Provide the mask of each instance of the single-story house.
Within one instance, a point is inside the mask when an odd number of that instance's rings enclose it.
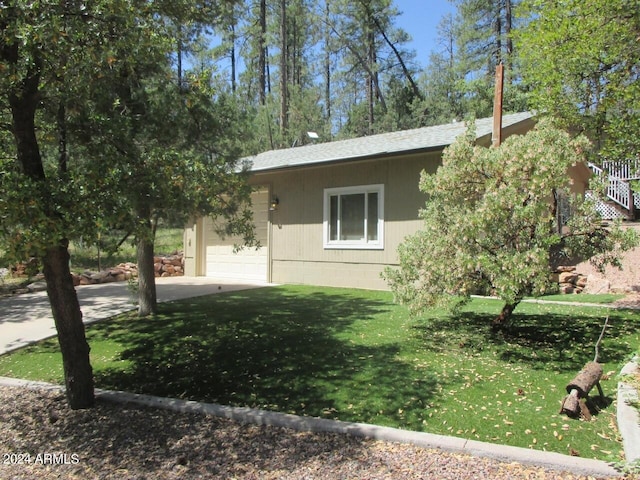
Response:
[[[444,125],[401,131],[345,140],[264,152],[251,158],[251,184],[255,186],[253,197],[254,221],[261,248],[246,248],[234,254],[234,238],[221,239],[214,231],[212,218],[199,218],[185,228],[185,275],[218,277],[284,283],[383,289],[388,288],[380,274],[386,266],[397,264],[397,248],[406,236],[415,232],[423,225],[417,214],[427,198],[418,188],[420,171],[435,172],[441,163],[442,151],[466,130],[464,123],[453,123]],[[503,116],[503,138],[529,131],[535,123],[530,112]],[[477,119],[477,143],[488,146],[491,141],[493,118]],[[586,178],[573,184],[586,184]]]

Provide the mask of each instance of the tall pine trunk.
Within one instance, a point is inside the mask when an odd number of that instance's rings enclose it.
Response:
[[[267,80],[267,76],[266,72],[267,68],[266,59],[267,56],[266,51],[266,37],[267,33],[266,12],[266,0],[260,0],[260,15],[259,22],[260,26],[259,49],[258,71],[259,79],[259,97],[260,105],[266,105]]]
[[[89,356],[90,348],[86,339],[84,325],[82,321],[82,314],[69,267],[68,240],[63,240],[59,246],[48,248],[43,259],[44,272],[47,285],[47,291],[58,336],[58,340],[62,355],[67,400],[72,409],[88,408],[94,406],[94,386],[92,369]]]
[[[287,1],[281,0],[280,7],[280,34],[281,38],[280,74],[281,103],[280,108],[280,125],[281,135],[284,141],[288,131],[289,97],[288,93],[289,85],[288,71],[289,65],[289,46],[288,39],[287,16]]]

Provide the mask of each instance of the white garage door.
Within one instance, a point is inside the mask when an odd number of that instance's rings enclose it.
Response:
[[[209,218],[205,219],[204,227],[206,251],[206,276],[218,278],[228,278],[249,280],[266,281],[268,273],[268,190],[260,190],[252,194],[252,200],[256,238],[259,240],[261,246],[258,250],[254,247],[246,247],[239,251],[234,253],[234,245],[241,244],[241,239],[234,237],[221,238],[215,231],[214,221]]]

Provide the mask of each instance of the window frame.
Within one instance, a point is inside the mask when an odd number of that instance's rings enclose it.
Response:
[[[373,184],[356,186],[329,188],[325,188],[323,195],[323,245],[324,249],[353,249],[380,250],[384,249],[384,184]],[[353,195],[355,194],[363,194],[365,198],[364,209],[364,238],[359,240],[330,240],[331,210],[331,197],[338,196],[338,204],[340,204],[340,196],[345,195]],[[377,240],[373,241],[368,240],[368,195],[371,193],[377,193],[378,197]],[[337,222],[341,222],[340,214]],[[340,226],[337,231],[340,232]]]

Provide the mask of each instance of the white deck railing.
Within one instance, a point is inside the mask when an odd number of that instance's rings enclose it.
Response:
[[[601,169],[607,172],[610,177],[614,177],[619,179],[628,180],[640,179],[640,160],[637,159],[633,160],[629,160],[625,162],[618,162],[606,160],[602,162]]]
[[[599,177],[607,176],[607,197],[614,202],[624,208],[629,212],[633,212],[634,208],[640,208],[640,195],[635,195],[628,180],[633,180],[640,179],[640,162],[636,160],[623,163],[604,161],[601,167],[591,163],[588,164],[590,169]]]

